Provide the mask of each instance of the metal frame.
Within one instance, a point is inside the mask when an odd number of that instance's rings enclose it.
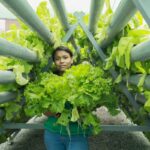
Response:
[[[104,131],[111,131],[124,132],[139,131],[145,131],[150,132],[150,126],[144,126],[130,125],[126,124],[116,125],[102,125],[104,124],[100,125],[100,128]],[[29,123],[24,124],[26,123],[4,123],[3,125],[3,129],[23,129],[21,128],[28,129],[44,129],[44,124],[40,123],[37,124]]]
[[[49,30],[43,23],[39,18],[32,8],[29,4],[27,0],[15,0],[15,2],[11,0],[0,0],[1,3],[5,6],[14,14],[30,27],[40,35],[40,37],[44,39],[48,44],[52,44],[54,43],[52,35]]]
[[[128,79],[124,78],[124,80],[129,82],[130,83],[134,85],[138,85],[139,82],[141,77],[144,76],[142,74],[138,74],[136,75],[131,75]],[[150,90],[150,75],[147,75],[145,78],[143,86],[145,89]]]
[[[121,0],[113,16],[109,26],[107,30],[106,37],[100,44],[101,47],[104,48],[110,44],[118,33],[123,29],[128,22],[133,16],[136,13],[137,9],[131,0]]]
[[[145,61],[149,59],[150,59],[150,40],[147,41],[142,43],[137,45],[138,46],[136,46],[132,48],[130,54],[131,52],[131,60],[132,62],[137,61]]]
[[[94,34],[95,33],[98,21],[99,18],[103,7],[104,5],[104,1],[106,0],[91,0],[90,16],[89,21],[89,29],[92,34]]]
[[[70,30],[70,25],[69,25],[67,16],[65,7],[64,2],[63,0],[49,0],[52,5],[54,9],[55,13],[57,16],[63,27],[66,33],[68,30]],[[78,57],[78,59],[80,59],[79,57],[80,51],[79,53],[79,48],[76,44],[74,38],[72,36],[68,39],[70,39],[70,41],[75,49],[76,51],[76,53]]]
[[[65,31],[68,31],[70,29],[70,25],[69,25],[67,16],[65,7],[64,2],[63,0],[49,0],[55,12],[63,27]]]
[[[15,92],[0,92],[0,104],[4,103],[15,100],[17,96],[17,93]]]
[[[62,42],[66,42],[69,41],[69,40],[71,37],[73,33],[78,25],[78,21],[76,24],[72,25],[68,31],[67,30],[66,34],[62,40]]]
[[[150,1],[148,0],[143,0],[145,1],[141,0],[132,0],[135,5],[137,8],[141,13],[145,20],[149,26],[150,28],[150,9],[149,11]]]
[[[147,19],[148,17],[148,23],[150,20],[148,16],[149,16],[149,12],[147,9],[146,4],[144,4],[144,7],[142,7],[144,2],[140,2],[140,0],[138,0],[138,3],[136,4],[137,8],[135,6],[130,0],[122,0],[116,11],[111,23],[108,29],[108,37],[101,44],[102,48],[97,44],[92,34],[86,26],[83,21],[82,18],[84,14],[78,13],[75,14],[78,20],[77,24],[71,27],[68,23],[63,4],[62,0],[58,0],[58,1],[54,0],[50,0],[53,4],[57,13],[59,19],[67,32],[66,36],[62,39],[65,41],[72,40],[73,45],[77,48],[74,41],[71,36],[78,24],[80,25],[94,47],[97,51],[98,54],[102,60],[104,62],[106,57],[102,50],[103,46],[104,47],[113,40],[114,36],[125,26],[130,19],[135,13],[138,7],[139,10],[145,7],[146,10],[142,11],[142,13]],[[148,126],[127,125],[101,125],[101,128],[106,131],[150,131],[150,127]],[[35,124],[15,123],[4,123],[3,127],[5,127],[3,129],[19,129],[23,128],[38,129],[43,129],[43,124]],[[29,23],[31,20],[30,18],[29,21],[27,16],[27,20],[23,13],[22,15],[19,8],[20,7],[22,12],[22,8],[19,4],[19,6],[14,6],[12,1],[12,3],[11,4],[11,0],[2,0],[3,3],[9,7],[18,14],[23,17],[24,22],[28,22],[33,28],[33,26]],[[132,95],[129,92],[125,86],[121,83],[120,85],[119,83],[119,87],[127,97],[133,106],[136,110],[139,110],[139,106],[136,102]],[[3,92],[5,93],[0,93],[0,99],[1,99],[0,103],[2,103],[10,101],[16,98],[16,93],[14,92]],[[117,77],[117,73],[113,70],[111,68],[110,72],[115,79]],[[133,57],[138,57],[132,52],[131,57],[133,62]],[[25,0],[17,0],[17,2],[21,1],[21,4],[24,8],[23,1]],[[139,49],[141,49],[139,45],[138,44],[138,48],[136,46],[136,51],[140,51]],[[135,80],[139,79],[139,75],[133,79]],[[91,31],[95,29],[95,27],[90,27]],[[147,77],[148,81],[145,81],[149,83],[150,77]],[[28,5],[25,1],[25,5],[28,6]],[[48,36],[48,41],[50,37],[52,36]],[[145,49],[147,49],[147,46],[145,46]],[[38,20],[37,23],[35,20],[35,24],[37,24]],[[22,58],[23,54],[22,56],[18,57]],[[97,23],[95,22],[94,26]],[[30,15],[34,12],[30,11],[32,12]],[[37,60],[37,56],[36,59],[34,60]],[[34,29],[36,28],[35,26]],[[145,54],[146,56],[146,51]]]
[[[146,101],[146,99],[144,95],[137,93],[136,92],[135,99],[136,101],[141,104],[144,105]]]
[[[19,45],[8,41],[2,38],[0,38],[0,55],[7,56],[12,56],[23,59],[30,62],[39,62],[39,61],[38,57],[36,53],[32,51],[27,48],[23,47]]]
[[[0,84],[12,83],[15,82],[15,74],[13,72],[9,71],[1,71],[0,69]]]
[[[0,118],[2,118],[5,114],[4,110],[2,109],[0,109]]]

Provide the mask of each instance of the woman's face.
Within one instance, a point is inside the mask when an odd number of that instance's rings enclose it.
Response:
[[[59,71],[63,72],[67,69],[70,68],[71,64],[72,66],[73,60],[73,59],[70,55],[70,54],[65,51],[64,51],[60,50],[62,51],[57,51],[55,54],[54,58],[54,62],[56,66]]]

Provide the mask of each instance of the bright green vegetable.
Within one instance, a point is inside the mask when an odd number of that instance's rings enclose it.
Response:
[[[116,110],[118,106],[116,97],[113,93],[112,88],[113,90],[112,80],[109,78],[105,78],[104,73],[101,69],[97,67],[93,67],[89,64],[79,64],[81,65],[74,66],[66,71],[63,76],[59,76],[52,73],[45,73],[41,74],[41,78],[35,82],[31,83],[27,86],[25,91],[26,103],[26,111],[27,115],[33,116],[38,114],[39,115],[46,111],[50,111],[54,113],[61,113],[59,120],[58,118],[58,123],[67,126],[70,121],[77,121],[82,122],[84,128],[91,124],[94,128],[93,132],[98,133],[98,129],[99,124],[98,120],[92,113],[96,108],[104,105],[113,113],[117,112]],[[69,105],[69,108],[66,106]],[[68,121],[68,117],[70,118]]]

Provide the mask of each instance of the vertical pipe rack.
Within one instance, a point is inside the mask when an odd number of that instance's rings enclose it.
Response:
[[[90,15],[89,24],[89,28],[90,32],[94,34],[95,33],[98,21],[99,18],[104,4],[104,0],[92,0],[91,2]]]
[[[70,25],[69,25],[67,16],[65,7],[64,2],[63,0],[49,0],[52,5],[53,8],[57,16],[63,27],[66,33],[70,28]],[[79,56],[79,52],[80,54],[79,49],[76,44],[74,39],[71,35],[70,40],[76,51],[78,58]]]
[[[105,39],[100,43],[100,45],[103,49],[104,48],[110,44],[113,40],[116,35],[123,29],[128,22],[133,16],[136,13],[137,9],[133,3],[132,1],[128,0],[121,0],[121,1],[118,6],[117,9],[116,9],[109,26],[108,27]]]
[[[28,0],[15,0],[15,2],[11,0],[1,0],[0,2],[5,6],[14,14],[19,18],[25,23],[29,25],[29,27],[38,33],[47,43],[52,44],[53,44],[53,39],[52,35],[49,30],[43,23],[36,14],[32,8],[27,1]]]
[[[14,101],[16,98],[17,97],[17,93],[15,92],[0,92],[0,104],[5,103],[10,101]]]
[[[15,74],[13,72],[9,71],[4,71],[0,70],[0,84],[12,83],[15,82]]]
[[[100,15],[101,8],[105,0],[93,0],[91,6],[91,13],[89,25],[89,31],[82,20],[82,18],[79,14],[75,14],[78,19],[78,22],[97,51],[102,60],[105,61],[106,56],[103,52],[102,49],[112,42],[113,38],[117,35],[128,22],[138,9],[139,9],[146,20],[150,27],[150,14],[149,7],[150,1],[148,0],[143,1],[137,0],[133,0],[133,2],[129,0],[122,0],[117,9],[112,19],[107,31],[107,37],[102,42],[100,47],[96,42],[92,34],[96,29],[97,21]],[[11,0],[1,0],[0,2],[6,6],[10,10],[20,18],[39,34],[47,43],[52,44],[53,40],[52,33],[45,26],[37,16],[28,3],[24,0],[16,0],[15,3]],[[12,43],[0,38],[0,55],[19,57],[18,58],[24,59],[30,62],[38,62],[37,54],[28,49],[16,44]],[[71,36],[73,32],[78,24],[74,25],[72,29],[68,22],[66,13],[63,2],[62,0],[49,0],[51,3],[65,31],[68,32],[67,38],[65,39],[66,41],[70,39],[75,48],[77,49],[77,47],[74,40]],[[138,60],[143,61],[149,59],[150,54],[149,52],[150,42],[148,41],[138,45],[131,50],[131,62]],[[150,131],[150,126],[131,126],[125,125],[121,126],[113,125],[102,125],[102,128],[107,131]],[[8,123],[4,124],[4,129],[26,128],[39,129],[43,128],[43,125],[27,124],[19,124]],[[13,72],[7,71],[0,71],[0,83],[6,83],[15,82],[15,76]],[[17,92],[0,92],[0,103],[8,102],[14,100],[17,96]],[[139,107],[134,99],[125,86],[119,83],[119,87],[127,97],[135,108],[138,111]],[[134,75],[129,78],[129,82],[133,84],[137,85],[141,75]],[[150,89],[150,76],[147,76],[145,80],[144,85],[146,88]],[[114,78],[118,75],[114,70],[109,70]],[[3,116],[3,112],[0,108],[0,117]]]
[[[137,45],[138,46],[136,46],[132,48],[130,54],[131,52],[131,62],[138,61],[145,61],[149,59],[150,59],[150,41],[149,40],[147,41],[142,43]]]
[[[36,62],[40,61],[38,59],[38,57],[36,53],[32,51],[27,48],[23,47],[19,45],[8,41],[2,38],[0,38],[0,55],[7,56],[11,56],[19,58],[26,60],[30,62]]]

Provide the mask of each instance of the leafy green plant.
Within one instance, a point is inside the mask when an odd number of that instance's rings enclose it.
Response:
[[[98,120],[92,113],[96,108],[102,106],[106,106],[112,114],[118,113],[116,109],[118,108],[117,102],[117,98],[112,90],[113,89],[112,80],[109,78],[105,78],[103,70],[97,67],[93,67],[89,64],[79,64],[81,65],[74,66],[66,71],[63,76],[59,76],[52,73],[42,73],[40,79],[30,84],[26,87],[25,93],[26,101],[26,106],[25,110],[28,116],[40,115],[46,111],[50,111],[53,113],[61,113],[61,115],[58,119],[58,123],[62,125],[67,126],[70,121],[77,121],[82,122],[82,126],[85,128],[90,125],[92,125],[94,129],[93,130],[94,133],[98,133],[99,129],[99,124]],[[65,105],[69,104],[69,108]]]

